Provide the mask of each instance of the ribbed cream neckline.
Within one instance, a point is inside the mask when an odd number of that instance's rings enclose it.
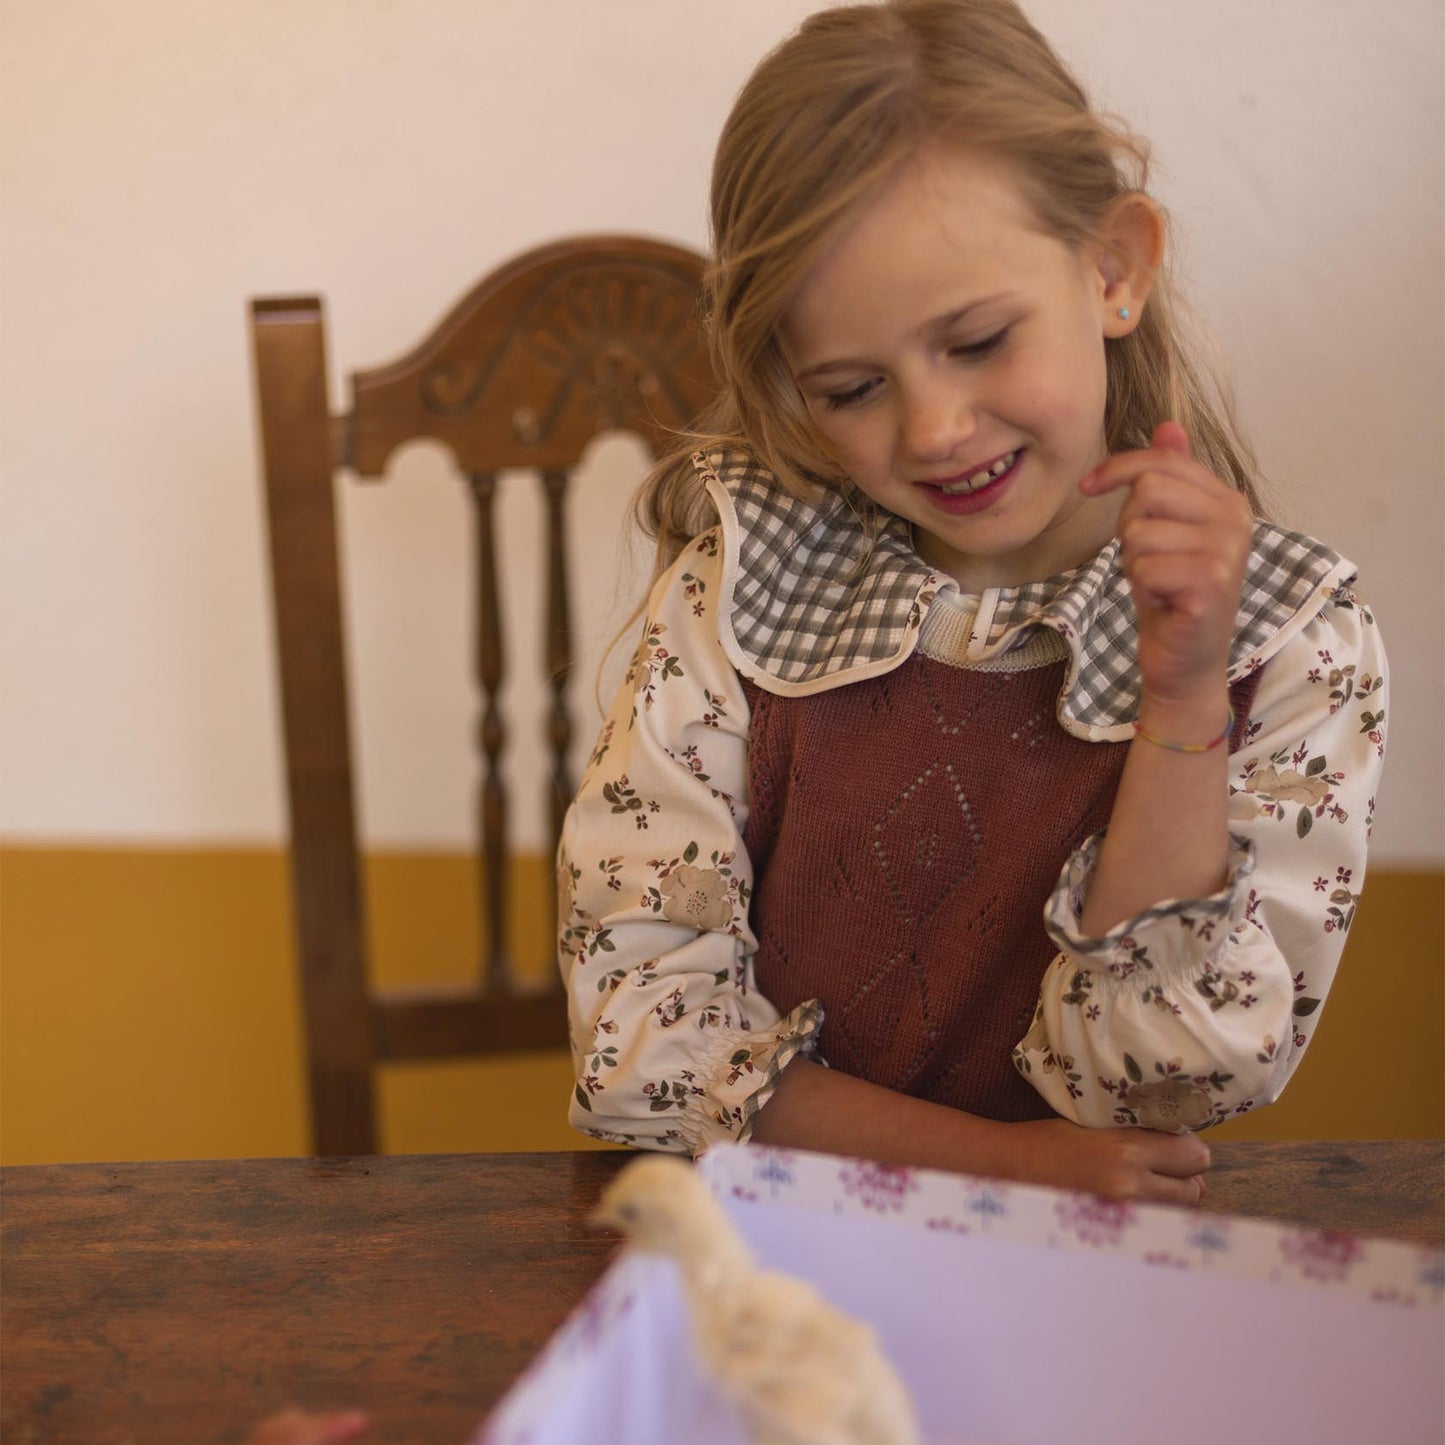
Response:
[[[1069,656],[1069,647],[1064,638],[1051,627],[1037,627],[1015,648],[985,659],[969,657],[969,645],[974,633],[981,600],[980,596],[947,590],[940,592],[924,616],[915,650],[935,661],[965,669],[992,672],[1026,671],[1049,665]]]

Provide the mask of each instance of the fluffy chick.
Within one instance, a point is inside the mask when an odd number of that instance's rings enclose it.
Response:
[[[679,1267],[702,1367],[742,1416],[756,1445],[918,1445],[919,1436],[912,1405],[903,1384],[878,1347],[872,1329],[829,1306],[809,1284],[782,1273],[759,1269],[729,1220],[691,1165],[675,1157],[648,1155],[627,1166],[606,1190],[592,1221],[621,1230],[638,1248],[671,1256]]]

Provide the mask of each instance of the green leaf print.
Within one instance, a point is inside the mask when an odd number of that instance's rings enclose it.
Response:
[[[1310,832],[1313,824],[1313,817],[1310,807],[1304,806],[1298,816],[1296,828],[1297,836],[1302,839]]]
[[[1321,999],[1307,996],[1296,999],[1292,1011],[1295,1017],[1308,1017],[1316,1011],[1320,1004]]]
[[[1126,1073],[1132,1082],[1138,1083],[1142,1082],[1142,1072],[1136,1060],[1126,1052],[1123,1058],[1124,1065]]]
[[[589,1098],[586,1091],[580,1082],[574,1086],[575,1097],[579,1105],[588,1112],[592,1112]]]
[[[1324,771],[1327,765],[1326,758],[1322,755],[1311,760],[1307,765],[1305,771],[1305,777],[1312,777]]]

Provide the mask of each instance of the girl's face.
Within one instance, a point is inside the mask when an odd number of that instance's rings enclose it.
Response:
[[[1118,317],[1120,287],[1110,284],[1104,254],[1085,254],[1041,232],[1008,169],[959,150],[936,148],[923,152],[820,258],[785,311],[780,331],[782,349],[815,424],[847,475],[876,503],[914,524],[917,549],[929,564],[954,576],[967,591],[1040,579],[1087,561],[1111,536],[1120,504],[1118,494],[1086,499],[1076,484],[1104,456],[1105,340],[1134,324]]]

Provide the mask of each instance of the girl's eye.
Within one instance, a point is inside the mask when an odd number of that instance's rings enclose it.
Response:
[[[872,394],[878,383],[875,379],[870,378],[842,392],[825,395],[824,402],[829,410],[836,410],[858,405]]]
[[[971,360],[981,359],[1000,349],[1008,338],[1011,328],[1006,326],[999,331],[977,342],[955,345],[951,349],[953,355]]]

